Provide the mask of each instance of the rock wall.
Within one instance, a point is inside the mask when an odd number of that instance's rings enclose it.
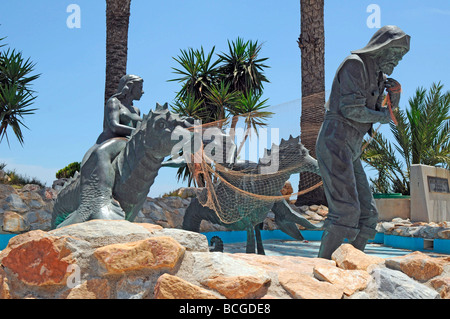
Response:
[[[375,299],[421,299],[450,298],[450,258],[435,258],[416,252],[405,256],[385,259],[369,256],[344,243],[333,255],[332,260],[290,256],[266,256],[250,254],[231,254],[208,251],[208,244],[204,235],[177,229],[165,229],[158,225],[120,221],[95,220],[46,232],[39,230],[31,231],[14,237],[0,255],[0,299],[44,298],[51,299],[172,299],[176,298],[191,299],[283,298],[314,299],[370,298]]]
[[[37,185],[27,185],[20,189],[4,184],[0,184],[0,230],[5,233],[21,233],[31,230],[50,230],[53,201],[57,195],[58,191],[52,188],[42,188]],[[195,194],[194,188],[179,188],[177,196],[154,198],[148,198],[134,222],[157,224],[165,228],[174,228],[181,229],[185,212]],[[450,221],[435,223],[416,222],[412,223],[409,219],[395,218],[390,222],[383,221],[378,224],[377,231],[385,234],[409,237],[418,237],[432,239],[450,239]],[[318,223],[325,220],[328,213],[328,208],[322,205],[315,205],[298,207],[291,203],[293,209],[313,223]],[[221,231],[228,231],[226,227],[213,224],[207,221],[202,221],[200,232]],[[265,231],[279,229],[275,222],[275,215],[270,211],[262,226]],[[289,193],[289,187],[287,192],[284,188],[283,193]]]
[[[43,188],[37,185],[27,185],[22,188],[15,188],[6,184],[0,184],[0,231],[4,233],[21,233],[32,230],[40,230],[49,231],[51,228],[51,223],[53,207],[53,201],[57,196],[59,187],[53,188]],[[181,229],[185,212],[190,203],[191,198],[195,195],[193,188],[181,188],[178,192],[178,196],[155,198],[148,198],[134,222],[150,223],[159,225],[165,228],[176,228]],[[227,229],[219,225],[215,225],[203,220],[201,227],[201,232],[216,231],[224,231]]]
[[[57,191],[51,188],[42,188],[37,185],[27,185],[22,188],[18,189],[6,184],[0,184],[0,223],[3,232],[18,233],[24,232],[30,230],[49,230],[51,226],[51,213],[53,209],[53,200],[57,195]]]

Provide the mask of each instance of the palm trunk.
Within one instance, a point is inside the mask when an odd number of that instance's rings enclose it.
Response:
[[[301,22],[301,34],[298,40],[298,44],[301,51],[302,96],[302,109],[300,125],[301,127],[301,140],[305,147],[309,150],[311,155],[316,159],[315,148],[316,141],[325,113],[325,64],[324,53],[325,49],[324,26],[324,0],[300,0]],[[326,204],[323,188],[319,188],[303,195],[298,196],[296,205]],[[307,172],[300,174],[299,191],[303,190],[317,184],[321,181],[320,176]]]
[[[131,0],[106,0],[106,30],[107,34],[106,45],[106,70],[105,93],[105,103],[117,90],[117,88],[120,78],[126,74],[127,64],[128,38],[128,32]]]

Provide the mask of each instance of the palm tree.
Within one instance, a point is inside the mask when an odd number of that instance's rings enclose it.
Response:
[[[183,84],[181,90],[178,92],[175,100],[182,100],[181,104],[174,102],[180,107],[188,101],[196,101],[195,104],[198,104],[196,114],[190,114],[204,123],[208,123],[217,120],[222,112],[208,105],[208,100],[207,96],[212,88],[218,83],[218,76],[217,65],[221,62],[220,60],[212,61],[215,48],[213,48],[207,55],[202,47],[199,51],[191,48],[187,50],[181,50],[181,55],[173,59],[179,64],[180,68],[172,68],[175,74],[182,76],[168,81],[176,81]]]
[[[8,126],[12,129],[19,142],[23,145],[24,141],[22,127],[28,128],[23,122],[23,116],[34,114],[35,109],[28,108],[33,104],[36,97],[33,90],[30,87],[33,81],[39,78],[40,74],[34,75],[30,75],[34,70],[35,64],[28,59],[24,59],[21,52],[9,49],[0,53],[0,143],[5,136],[9,145],[9,141],[7,132]],[[5,39],[1,37],[0,41]]]
[[[175,99],[172,110],[183,115],[188,115],[201,120],[203,124],[213,123],[222,129],[228,118],[232,116],[230,131],[233,140],[238,119],[244,114],[247,133],[241,144],[248,138],[251,129],[266,125],[264,121],[273,113],[263,111],[267,106],[267,100],[261,100],[263,88],[263,82],[269,82],[262,71],[269,66],[262,63],[268,58],[258,58],[261,48],[257,41],[246,41],[239,38],[235,41],[228,41],[229,52],[217,55],[217,60],[213,60],[215,47],[207,54],[202,47],[199,51],[194,49],[181,50],[181,54],[173,59],[178,63],[178,68],[172,68],[180,77],[168,81],[178,81],[182,86]],[[188,180],[189,186],[193,180],[185,165],[178,169],[177,175],[178,179]]]
[[[128,40],[128,33],[130,12],[131,0],[106,0],[106,30],[107,34],[106,39],[106,68],[105,91],[105,103],[116,91],[120,78],[126,74],[127,66]]]
[[[301,131],[301,140],[305,147],[309,150],[311,155],[315,158],[315,145],[320,128],[324,117],[325,91],[325,67],[324,54],[325,50],[324,29],[324,0],[300,0],[301,32],[298,42],[301,53],[302,100],[302,110],[300,123]],[[327,204],[322,187],[317,189],[303,195],[298,196],[296,205]],[[300,173],[299,191],[310,187],[320,182],[320,177],[311,173]]]
[[[269,118],[274,114],[272,112],[264,111],[262,110],[270,106],[265,103],[269,100],[267,99],[261,101],[261,94],[253,94],[251,90],[246,93],[242,93],[241,97],[238,104],[236,108],[239,112],[234,114],[236,116],[240,116],[244,118],[245,128],[245,133],[237,151],[237,154],[239,154],[247,139],[250,136],[252,128],[258,135],[258,127],[263,127],[268,124],[264,121]]]
[[[428,93],[425,88],[417,88],[414,97],[409,99],[409,108],[405,111],[397,109],[394,112],[398,125],[390,123],[390,128],[396,142],[394,147],[381,133],[377,134],[365,150],[361,158],[370,166],[378,171],[378,177],[371,180],[375,192],[392,192],[410,195],[410,168],[412,164],[420,164],[432,166],[439,166],[450,169],[450,91],[443,93],[443,86],[439,83],[433,83]],[[400,160],[396,156],[395,150],[400,156]]]
[[[264,74],[264,68],[268,68],[268,66],[262,63],[269,58],[258,58],[262,45],[257,42],[250,41],[244,42],[244,40],[238,37],[236,41],[228,42],[228,46],[229,50],[228,54],[223,53],[218,56],[223,60],[223,64],[219,69],[221,76],[225,83],[231,85],[233,91],[245,92],[250,90],[257,94],[261,94],[263,90],[263,82],[269,82]]]

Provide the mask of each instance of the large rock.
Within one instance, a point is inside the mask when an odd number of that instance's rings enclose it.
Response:
[[[198,188],[192,187],[183,187],[179,189],[178,188],[177,195],[180,197],[184,199],[197,197],[197,194]]]
[[[174,196],[169,197],[155,198],[157,199],[148,198],[144,204],[140,214],[136,220],[136,222],[144,222],[158,224],[165,228],[180,228],[181,230],[185,212],[190,203],[190,199]]]
[[[441,277],[433,279],[430,282],[431,286],[438,291],[442,299],[450,299],[450,277]]]
[[[3,269],[1,267],[0,270],[0,300],[3,299],[9,299],[11,298],[10,293],[10,291],[8,283],[8,279]]]
[[[142,270],[157,270],[164,269],[171,270],[177,265],[184,255],[185,248],[176,241],[170,237],[155,237],[133,242],[120,244],[114,244],[98,248],[94,251],[94,255],[99,262],[105,269],[107,274],[120,274],[133,271]]]
[[[16,189],[8,185],[0,184],[0,221],[4,232],[19,233],[30,230],[50,230],[51,226],[51,213],[53,209],[53,201],[56,197],[55,190],[48,188],[43,188],[37,185],[30,184],[26,185],[20,189]]]
[[[279,279],[280,283],[289,293],[293,298],[300,299],[342,299],[343,291],[342,287],[338,287],[328,282],[318,280],[309,275],[304,274],[300,273],[286,271],[279,274]]]
[[[62,297],[65,299],[110,299],[112,294],[110,286],[108,280],[104,279],[92,279],[86,281],[63,294]]]
[[[332,259],[336,262],[337,266],[343,269],[347,269],[352,270],[356,269],[363,270],[367,270],[369,266],[376,264],[384,263],[384,259],[374,256],[370,256],[359,250],[355,248],[350,244],[342,244],[332,255]]]
[[[438,292],[422,284],[415,281],[400,271],[379,267],[381,268],[375,268],[371,273],[372,277],[374,278],[373,283],[374,284],[369,295],[371,298],[382,299],[437,299],[440,297]]]
[[[7,211],[6,211],[3,216],[3,224],[2,229],[4,232],[19,233],[30,230],[30,226],[23,216],[15,212]]]
[[[329,266],[316,266],[314,269],[314,276],[320,280],[329,282],[333,284],[338,287],[342,288],[345,295],[349,296],[353,294],[358,291],[363,290],[367,287],[371,279],[371,277],[366,271],[362,270],[345,270],[340,268]]]
[[[32,231],[13,237],[6,248],[0,252],[0,298],[86,299],[199,298],[296,298],[308,299],[373,298],[448,298],[448,272],[450,268],[450,260],[441,258],[444,271],[430,280],[425,285],[401,271],[386,268],[383,262],[368,263],[369,257],[361,252],[351,251],[350,247],[341,246],[341,255],[346,257],[333,260],[291,256],[268,256],[249,254],[210,253],[207,249],[206,236],[178,229],[164,229],[158,225],[120,221],[93,220],[85,223],[72,225],[47,232],[40,230]],[[427,263],[428,256],[416,253],[414,259]],[[359,261],[365,269],[352,269]]]
[[[71,239],[66,237],[41,236],[41,238],[25,242],[18,246],[11,249],[5,257],[1,259],[1,264],[17,276],[17,279],[26,284],[32,286],[39,286],[60,285],[65,283],[69,274],[67,271],[68,266],[76,263],[76,259],[74,258],[70,244]]]
[[[0,254],[0,262],[3,270],[0,277],[0,291],[3,298],[10,296],[14,298],[141,298],[153,295],[153,288],[161,273],[176,272],[187,249],[174,238],[161,234],[156,234],[163,229],[156,225],[131,223],[126,221],[114,221],[94,220],[85,223],[71,225],[48,232],[37,230],[13,237],[6,248]],[[206,237],[200,234],[177,230],[186,234],[177,233],[176,237],[183,238],[183,242],[192,251],[196,250],[195,246],[199,243],[201,252],[207,247]]]
[[[212,292],[206,289],[200,287],[180,278],[179,277],[167,274],[163,274],[165,275],[160,276],[155,287],[154,291],[154,295],[155,299],[219,299],[219,297]]]
[[[224,296],[229,299],[249,299],[254,298],[258,296],[264,296],[271,281],[269,277],[254,276],[244,275],[237,276],[219,276],[208,279],[205,283],[207,287],[218,292]]]
[[[437,258],[431,257],[420,252],[417,251],[410,254],[404,256],[389,258],[388,257],[385,261],[386,266],[393,269],[402,271],[410,277],[423,282],[427,281],[434,277],[438,276],[442,273],[444,269],[444,265],[450,261],[450,257],[444,258]]]
[[[129,222],[121,220],[92,220],[84,223],[75,224],[49,231],[48,233],[54,236],[68,236],[80,239],[88,242],[94,248],[115,244],[138,241],[152,237],[152,232],[142,224]],[[163,229],[156,225],[155,229]]]
[[[28,211],[29,209],[28,207],[22,199],[18,194],[13,193],[6,197],[4,201],[3,209],[19,213],[24,213]]]

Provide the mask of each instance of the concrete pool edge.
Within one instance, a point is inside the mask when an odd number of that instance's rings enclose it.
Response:
[[[384,246],[415,251],[425,251],[446,254],[450,254],[450,239],[427,239],[415,237],[406,237],[393,235],[389,235],[382,233],[377,233],[374,239],[368,242],[370,243],[385,245]],[[232,231],[228,232],[206,232],[201,234],[206,236],[209,243],[213,236],[219,236],[225,244],[228,244],[242,242],[246,242],[247,238],[246,231]],[[279,230],[261,230],[261,236],[263,240],[294,240],[293,238]],[[300,231],[306,241],[320,241],[323,233],[323,231],[308,230],[302,230]]]
[[[406,237],[393,235],[389,235],[382,233],[377,233],[376,237],[371,241],[369,243],[381,244],[388,247],[412,250],[413,251],[430,251],[443,254],[450,254],[450,239],[428,239],[416,237]],[[246,231],[220,231],[218,232],[207,232],[201,233],[207,237],[208,243],[213,236],[218,236],[226,244],[242,242],[246,242],[247,238]],[[294,240],[293,238],[279,230],[262,230],[261,235],[263,240]],[[323,231],[308,230],[302,230],[301,233],[306,241],[320,241],[323,233]],[[0,251],[6,247],[10,239],[19,234],[0,234]]]

